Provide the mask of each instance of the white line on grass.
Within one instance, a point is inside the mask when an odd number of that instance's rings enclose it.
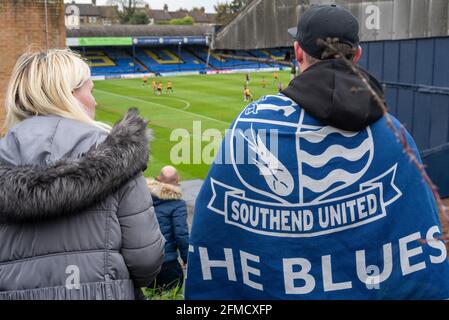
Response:
[[[179,101],[185,103],[185,106],[180,110],[185,110],[189,108],[192,105],[189,102],[183,99],[171,97],[159,97],[159,98],[175,100],[175,101]]]
[[[184,113],[195,116],[196,117],[204,118],[209,120],[229,125],[232,123],[223,121],[213,118],[209,117],[199,114],[191,112],[186,111],[182,109],[178,109],[173,107],[171,107],[158,103],[141,99],[127,96],[114,93],[111,92],[98,89],[94,89],[94,92],[95,91],[123,98],[141,102],[155,105],[168,109],[179,112]]]
[[[161,96],[157,98],[160,99],[169,99],[182,102],[183,103],[185,103],[185,106],[179,110],[184,110],[188,109],[191,105],[190,102],[187,101],[183,99],[172,97]]]
[[[177,101],[179,101],[185,104],[185,106],[180,110],[185,110],[189,108],[191,106],[190,102],[187,101],[183,99],[179,98],[164,96],[159,96],[158,99],[171,99]],[[120,85],[116,84],[110,84],[117,87],[121,87],[121,88],[125,87],[133,89],[137,89],[135,87],[124,84]]]

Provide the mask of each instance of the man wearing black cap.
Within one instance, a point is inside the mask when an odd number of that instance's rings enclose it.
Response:
[[[301,73],[279,94],[265,96],[247,106],[234,121],[197,198],[190,241],[186,287],[186,299],[449,299],[449,264],[433,195],[388,126],[381,108],[353,70],[337,56],[342,55],[356,63],[361,55],[358,22],[350,12],[334,5],[311,6],[302,16],[297,27],[289,31],[295,38],[294,46],[296,57]],[[356,67],[379,96],[383,99],[382,89],[376,79],[363,69]],[[406,132],[406,140],[419,160],[419,153],[412,138]],[[316,41],[329,39],[338,52]],[[400,123],[392,117],[393,126],[400,127]]]
[[[354,16],[348,11],[335,5],[320,5],[312,7],[304,13],[300,20],[297,28],[292,28],[287,31],[295,38],[294,49],[299,68],[302,74],[291,82],[289,86],[282,92],[296,102],[312,116],[326,124],[345,130],[359,131],[379,119],[382,115],[382,110],[374,101],[367,90],[363,90],[354,95],[350,93],[352,88],[359,88],[361,84],[359,78],[340,60],[335,59],[336,53],[330,48],[320,44],[319,40],[336,39],[331,45],[353,63],[358,63],[362,53],[362,49],[359,45],[359,25]],[[372,87],[383,97],[382,90],[377,80],[366,72],[361,69],[359,70],[368,78]],[[313,70],[304,73],[310,66],[314,66]],[[338,93],[338,100],[333,99],[334,93]]]

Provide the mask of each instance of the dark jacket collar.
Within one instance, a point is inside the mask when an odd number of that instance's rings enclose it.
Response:
[[[383,114],[381,107],[377,105],[374,99],[368,90],[364,86],[361,80],[343,61],[335,59],[321,61],[311,66],[290,82],[289,86],[281,92],[293,100],[310,115],[324,124],[344,130],[353,131],[360,131],[381,118]],[[366,71],[357,66],[361,73],[365,75],[371,85],[383,100],[383,91],[378,81]]]

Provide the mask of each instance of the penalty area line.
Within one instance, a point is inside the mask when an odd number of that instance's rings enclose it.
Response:
[[[94,91],[95,91],[113,96],[136,101],[143,103],[145,103],[155,105],[163,108],[182,113],[191,115],[197,117],[203,118],[212,121],[229,125],[232,123],[228,122],[227,122],[195,113],[186,111],[183,109],[187,109],[187,106],[182,109],[171,107],[158,103],[141,99],[127,96],[118,94],[103,90],[98,89],[94,89]],[[169,98],[171,97],[166,97]]]

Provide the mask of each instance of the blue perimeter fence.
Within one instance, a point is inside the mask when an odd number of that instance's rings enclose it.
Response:
[[[433,38],[377,41],[362,43],[363,54],[359,64],[371,73],[385,85],[385,98],[390,112],[402,122],[414,138],[420,151],[429,175],[439,188],[440,193],[444,197],[449,196],[449,37],[437,37]]]

